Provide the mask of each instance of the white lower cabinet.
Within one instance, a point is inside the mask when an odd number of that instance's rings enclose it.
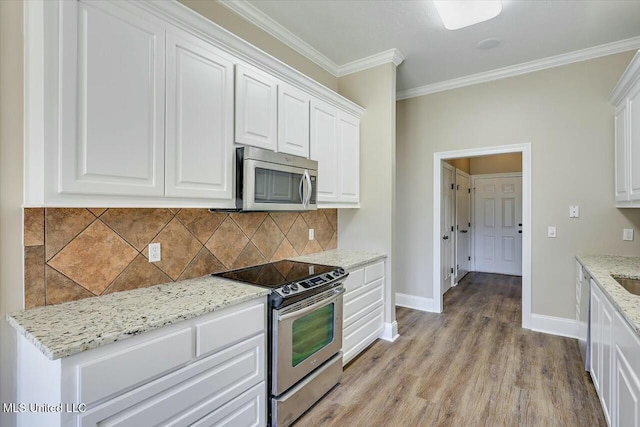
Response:
[[[591,344],[590,348],[591,360],[591,376],[602,406],[607,423],[611,426],[628,427],[640,427],[640,338],[629,326],[612,304],[596,282],[591,280],[591,303],[590,312]]]
[[[169,426],[208,425],[259,426],[266,425],[266,318],[265,297],[185,321],[123,341],[107,345],[62,359],[51,361],[24,338],[20,338],[19,355],[22,362],[19,371],[21,384],[25,384],[19,391],[19,401],[69,405],[69,409],[84,404],[83,411],[54,413],[23,413],[18,416],[18,426],[134,426],[157,425]],[[230,324],[240,325],[230,329]]]
[[[379,261],[349,271],[349,275],[345,282],[344,308],[343,331],[343,363],[346,364],[377,339],[383,330],[384,314],[383,302],[384,298],[384,274],[385,268],[384,261]]]

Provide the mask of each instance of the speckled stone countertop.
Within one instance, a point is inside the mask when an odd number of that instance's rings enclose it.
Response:
[[[640,257],[629,257],[602,255],[581,255],[576,257],[579,262],[585,267],[592,277],[598,284],[614,305],[639,336],[640,334],[640,297],[630,293],[611,277],[612,274],[629,278],[640,278]]]
[[[8,322],[52,360],[68,356],[101,346],[184,320],[193,318],[229,306],[263,296],[268,295],[268,290],[215,277],[204,276],[198,278],[95,297],[13,313],[7,316]]]
[[[382,259],[387,258],[385,254],[366,252],[361,251],[336,249],[333,250],[291,258],[291,260],[342,267],[346,269],[351,269]]]

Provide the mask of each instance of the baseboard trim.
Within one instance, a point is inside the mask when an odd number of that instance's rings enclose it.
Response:
[[[399,306],[413,309],[426,312],[437,312],[434,307],[435,306],[433,298],[429,298],[406,294],[400,293],[396,293],[396,305]]]
[[[398,338],[399,338],[397,321],[390,323],[384,323],[384,328],[382,332],[379,337],[381,339],[390,342],[394,342]]]
[[[577,338],[577,327],[576,320],[537,314],[531,314],[531,330],[544,333],[571,338]]]

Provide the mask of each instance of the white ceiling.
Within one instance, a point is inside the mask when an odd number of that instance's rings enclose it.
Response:
[[[565,1],[559,0],[503,0],[503,12],[492,20],[459,30],[449,31],[444,28],[431,1],[385,0],[253,0],[244,1],[222,0],[235,10],[243,9],[261,22],[263,27],[280,27],[280,34],[288,33],[299,39],[297,45],[330,70],[326,64],[343,65],[396,47],[407,59],[398,67],[397,84],[398,91],[437,84],[446,81],[606,44],[632,39],[609,48],[599,49],[593,56],[640,47],[640,0]],[[478,42],[489,37],[501,38],[501,44],[493,50],[479,50],[475,46]]]

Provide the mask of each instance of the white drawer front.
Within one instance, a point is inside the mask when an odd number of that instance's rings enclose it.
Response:
[[[125,389],[134,386],[160,374],[175,368],[189,361],[193,356],[193,338],[192,329],[189,327],[168,335],[143,343],[128,349],[78,366],[78,402],[89,404]]]
[[[344,325],[345,329],[355,321],[368,313],[383,303],[383,280],[379,279],[374,285],[365,287],[354,292],[353,296],[344,302]]]
[[[352,291],[356,290],[364,285],[364,269],[361,268],[350,272],[348,277],[344,280],[344,287],[347,294]]]
[[[249,426],[262,426],[266,425],[266,389],[265,382],[262,382],[205,417],[193,424],[193,427],[218,426],[240,427]],[[178,424],[169,424],[170,427]]]
[[[265,380],[265,335],[261,334],[235,345],[110,401],[81,415],[81,426],[117,426],[176,425],[174,426],[190,425],[210,413],[241,393]]]
[[[365,283],[368,284],[384,276],[384,262],[381,262],[365,267]]]
[[[381,306],[372,312],[355,322],[345,329],[343,338],[344,364],[348,361],[376,339],[382,330],[383,326],[383,307]]]
[[[210,352],[223,348],[228,345],[251,336],[265,330],[265,303],[260,303],[229,314],[224,314],[218,317],[208,321],[196,324],[196,356],[199,357]]]

